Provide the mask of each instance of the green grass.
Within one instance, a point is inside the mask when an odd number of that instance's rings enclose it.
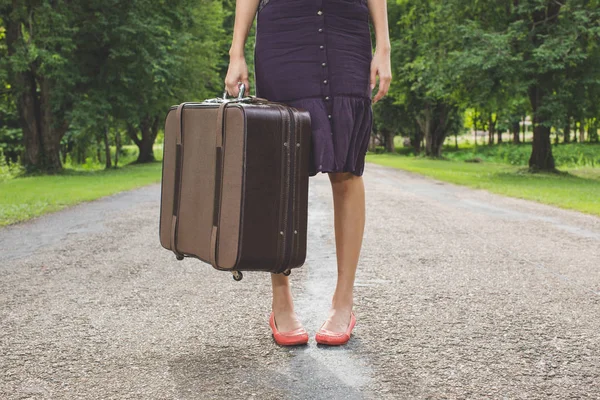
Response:
[[[65,207],[153,183],[160,182],[162,164],[158,162],[146,164],[130,164],[116,169],[104,170],[92,170],[88,171],[69,169],[60,174],[39,176],[19,177],[0,181],[0,227],[22,221],[50,212],[59,210]]]
[[[492,162],[472,163],[449,160],[434,160],[418,157],[409,157],[400,155],[384,154],[367,154],[367,161],[382,165],[388,166],[418,173],[440,180],[485,190],[503,195],[531,200],[564,208],[577,210],[582,212],[600,216],[600,168],[584,167],[562,167],[563,174],[537,173],[528,173],[526,167]]]
[[[600,169],[587,166],[572,166],[568,164],[596,158],[598,146],[579,149],[565,147],[554,151],[563,157],[557,157],[567,165],[560,165],[557,161],[558,168],[566,173],[558,175],[544,173],[530,174],[522,164],[527,148],[503,146],[489,148],[481,146],[476,150],[467,146],[456,151],[445,148],[444,153],[451,160],[435,160],[410,156],[411,149],[398,149],[406,155],[368,154],[367,161],[415,172],[441,180],[486,190],[504,195],[522,198],[580,211],[600,216]],[[114,169],[104,170],[102,165],[89,160],[83,165],[69,165],[62,174],[46,176],[15,177],[8,173],[0,177],[0,227],[22,221],[75,204],[143,186],[148,184],[160,182],[161,162],[141,165],[131,164]],[[120,165],[134,160],[137,155],[135,146],[131,147],[121,161]],[[461,161],[475,156],[482,158],[483,163],[468,163]],[[158,144],[155,148],[155,156],[160,160],[163,148]],[[585,158],[571,156],[576,153],[585,154]]]

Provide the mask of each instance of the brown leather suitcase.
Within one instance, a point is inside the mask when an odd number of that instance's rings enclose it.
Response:
[[[163,155],[159,233],[161,246],[174,252],[179,261],[186,257],[193,257],[210,264],[216,269],[231,271],[235,280],[242,280],[242,271],[264,271],[289,274],[292,269],[304,265],[306,254],[308,194],[308,169],[311,135],[310,115],[308,111],[253,96],[243,97],[243,85],[239,97],[227,99],[226,93],[220,98],[209,99],[196,103],[185,103],[171,107],[166,117]]]

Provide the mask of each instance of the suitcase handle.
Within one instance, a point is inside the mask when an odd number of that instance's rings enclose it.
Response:
[[[245,89],[245,84],[240,82],[239,82],[238,86],[240,90],[239,91],[237,98],[238,101],[243,99],[246,87]],[[228,94],[226,89],[225,87],[223,94],[223,100],[227,100],[227,96]]]
[[[289,107],[289,105],[284,103],[279,102],[271,101],[265,98],[261,98],[256,96],[251,95],[244,97],[245,91],[245,86],[244,82],[239,84],[240,90],[237,98],[227,98],[228,94],[226,89],[224,90],[222,98],[218,98],[207,99],[203,101],[206,103],[213,103],[232,102],[236,102],[254,104],[275,104],[284,106]]]

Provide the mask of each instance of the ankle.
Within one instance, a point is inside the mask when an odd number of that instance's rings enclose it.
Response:
[[[272,306],[272,311],[276,314],[293,314],[295,313],[293,304],[289,304],[273,303]]]
[[[276,313],[294,313],[294,306],[292,296],[287,294],[283,295],[278,295],[280,296],[274,294],[272,302],[272,311]]]
[[[343,310],[347,310],[351,311],[353,307],[353,298],[352,294],[347,294],[341,295],[336,293],[333,297],[332,301],[331,308],[342,311]]]

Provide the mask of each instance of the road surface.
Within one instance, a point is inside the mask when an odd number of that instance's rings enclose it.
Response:
[[[341,348],[316,347],[314,335],[326,316],[336,277],[330,183],[324,174],[310,179],[308,256],[305,265],[291,274],[297,311],[312,337],[309,346],[285,349],[274,344],[267,321],[270,305],[269,277],[265,272],[245,273],[241,282],[193,258],[180,262],[158,242],[159,184],[83,204],[0,230],[0,399],[277,399],[600,398],[600,218],[441,182],[404,171],[368,164],[364,175],[367,192],[367,224],[356,284],[355,307],[357,323],[351,343]]]

